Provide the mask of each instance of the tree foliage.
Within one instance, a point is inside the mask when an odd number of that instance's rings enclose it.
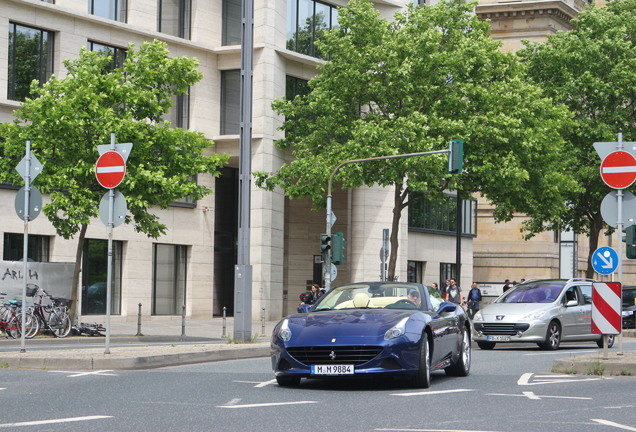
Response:
[[[59,79],[54,76],[39,88],[37,80],[31,83],[31,95],[14,114],[15,122],[0,125],[0,135],[4,141],[0,156],[0,181],[18,184],[22,182],[14,168],[25,154],[25,141],[31,139],[31,150],[43,165],[43,170],[33,184],[51,198],[42,210],[61,237],[72,238],[98,216],[100,199],[106,190],[97,183],[94,167],[98,157],[97,145],[110,144],[111,132],[115,132],[117,142],[132,142],[133,146],[127,165],[127,174],[117,189],[126,197],[129,212],[125,222],[133,224],[135,230],[154,238],[166,233],[166,227],[150,209],[155,206],[163,208],[184,197],[200,199],[211,191],[196,182],[196,175],[204,173],[219,175],[218,168],[227,161],[227,155],[205,154],[211,143],[201,133],[174,128],[162,119],[172,105],[171,97],[183,93],[202,78],[196,58],[169,57],[166,45],[158,41],[142,43],[137,51],[131,43],[123,68],[112,69],[112,57],[83,49],[78,58],[64,61],[68,76]]]
[[[275,173],[256,173],[258,186],[272,189],[279,185],[290,198],[311,197],[316,208],[324,205],[328,178],[338,164],[347,160],[446,149],[451,138],[465,139],[465,170],[459,175],[446,174],[447,159],[446,155],[398,159],[347,165],[339,171],[336,180],[345,188],[377,185],[395,187],[389,277],[394,275],[397,256],[397,233],[401,211],[408,205],[410,193],[416,191],[430,199],[437,199],[448,189],[460,190],[464,197],[476,192],[484,194],[496,205],[495,218],[508,221],[516,211],[540,215],[548,221],[562,212],[564,190],[575,186],[564,172],[561,131],[568,125],[568,112],[543,96],[541,90],[524,79],[522,68],[514,55],[499,51],[500,45],[489,36],[489,24],[479,20],[473,13],[474,3],[461,0],[448,0],[431,7],[412,7],[396,15],[392,21],[384,20],[368,0],[352,0],[339,13],[339,28],[325,33],[323,42],[315,42],[331,59],[319,67],[321,73],[309,82],[310,94],[275,101],[273,108],[285,117],[282,128],[287,135],[276,143],[280,149],[290,151],[294,158]]]
[[[568,206],[562,217],[561,225],[533,223],[532,228],[535,232],[545,229],[571,229],[575,232],[590,235],[590,255],[597,248],[599,235],[603,228],[603,221],[600,212],[601,201],[610,190],[603,182],[599,174],[600,159],[593,147],[593,142],[616,142],[618,133],[622,129],[626,141],[636,141],[636,15],[636,0],[616,0],[603,7],[587,9],[572,21],[574,28],[567,32],[560,32],[549,36],[544,43],[525,42],[526,48],[518,53],[527,67],[529,76],[556,102],[566,105],[574,114],[575,127],[568,130],[566,150],[573,161],[567,172],[579,183],[579,188],[571,190],[565,195]],[[588,260],[587,277],[593,277],[593,268]]]

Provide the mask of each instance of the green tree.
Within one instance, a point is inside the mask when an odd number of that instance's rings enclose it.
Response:
[[[26,139],[31,140],[32,151],[43,165],[43,170],[34,183],[42,193],[49,195],[50,201],[42,210],[61,237],[68,239],[79,234],[73,287],[77,289],[84,238],[88,224],[98,216],[101,197],[107,191],[97,183],[94,167],[98,157],[97,145],[110,144],[112,131],[119,142],[133,142],[133,148],[127,163],[126,177],[117,188],[127,199],[128,211],[125,222],[133,225],[135,230],[156,239],[168,229],[151,211],[151,207],[167,208],[173,201],[188,197],[200,199],[211,191],[196,182],[196,175],[204,173],[218,176],[218,170],[228,159],[227,155],[205,154],[211,143],[201,133],[174,128],[162,119],[172,105],[171,96],[183,93],[202,78],[196,58],[169,57],[166,45],[158,41],[142,43],[137,51],[130,44],[123,68],[112,69],[112,57],[83,49],[78,58],[64,62],[68,75],[60,80],[54,76],[39,88],[37,80],[31,83],[31,95],[15,113],[15,122],[0,124],[0,136],[4,142],[0,154],[0,181],[18,184],[22,182],[14,168],[24,155]],[[73,289],[73,300],[78,295]]]
[[[603,231],[604,224],[600,211],[601,201],[610,190],[604,183],[599,174],[600,160],[593,147],[593,142],[616,142],[618,132],[622,129],[626,141],[636,140],[636,42],[636,0],[617,0],[599,8],[592,8],[581,13],[572,23],[574,27],[571,31],[550,35],[544,43],[525,42],[526,48],[518,53],[527,66],[530,77],[545,89],[546,93],[557,102],[567,105],[574,114],[575,127],[568,131],[566,151],[574,160],[568,170],[580,186],[565,195],[568,206],[560,224],[548,224],[532,223],[531,230],[537,232],[547,229],[572,229],[575,233],[588,235],[590,240],[589,259],[598,245],[599,234]],[[585,277],[592,278],[594,274],[590,258]]]
[[[283,126],[286,136],[277,142],[278,148],[290,151],[295,158],[274,173],[255,173],[258,186],[271,189],[280,186],[290,198],[310,197],[315,208],[324,207],[328,178],[338,164],[346,160],[445,149],[452,138],[465,139],[465,170],[459,175],[447,175],[447,155],[399,159],[346,165],[335,178],[345,189],[368,185],[393,186],[395,190],[388,276],[394,277],[398,247],[398,228],[402,210],[407,206],[412,192],[438,201],[446,189],[460,190],[465,199],[472,193],[482,193],[496,205],[495,218],[508,221],[515,211],[539,214],[548,219],[557,217],[563,206],[563,190],[574,186],[565,173],[560,130],[568,124],[568,112],[542,96],[540,88],[525,82],[522,69],[515,55],[499,51],[500,45],[489,36],[489,25],[476,18],[473,12],[476,3],[459,0],[448,0],[431,7],[413,7],[395,16],[393,21],[384,20],[369,0],[352,0],[339,13],[339,28],[325,33],[324,42],[315,42],[331,60],[319,67],[321,73],[309,83],[311,90],[309,95],[275,101],[273,108],[285,117]]]

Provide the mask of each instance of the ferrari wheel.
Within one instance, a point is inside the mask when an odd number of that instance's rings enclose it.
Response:
[[[492,342],[477,341],[477,344],[480,349],[485,350],[491,350],[495,347],[496,343]]]
[[[462,332],[462,338],[458,361],[451,366],[445,368],[446,374],[450,376],[457,376],[464,377],[469,375],[471,363],[471,354],[470,339],[468,331],[465,327]]]
[[[301,378],[300,377],[290,376],[278,376],[277,375],[276,380],[279,386],[283,387],[287,387],[298,386],[300,382]]]
[[[430,353],[429,338],[426,332],[422,335],[420,347],[420,360],[419,369],[415,381],[415,386],[418,388],[429,388],[431,383],[431,364]]]

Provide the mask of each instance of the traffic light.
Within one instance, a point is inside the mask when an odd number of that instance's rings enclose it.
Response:
[[[622,230],[625,234],[622,240],[626,242],[626,257],[629,259],[636,259],[636,225],[632,225]]]
[[[327,234],[321,234],[320,237],[320,247],[322,259],[323,262],[328,262],[328,259],[329,251],[331,248],[331,237]]]
[[[460,139],[452,139],[449,144],[449,148],[448,173],[461,173],[463,166],[463,149],[464,141]]]
[[[344,237],[342,232],[334,232],[332,238],[332,262],[337,265],[343,264],[344,256]]]

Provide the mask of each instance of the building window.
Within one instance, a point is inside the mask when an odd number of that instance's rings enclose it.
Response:
[[[293,100],[297,95],[301,95],[301,96],[309,94],[311,90],[309,89],[308,81],[298,78],[290,76],[286,76],[286,98],[289,100]]]
[[[82,268],[82,315],[89,315],[93,314],[106,315],[108,264],[108,241],[97,239],[85,239],[83,251]],[[112,246],[113,260],[112,265],[111,286],[111,314],[121,314],[121,292],[123,241],[113,241]]]
[[[456,272],[457,266],[453,263],[440,263],[440,277],[439,286],[443,288],[446,285],[445,282],[447,280],[456,278]]]
[[[127,0],[89,0],[88,7],[89,5],[89,13],[93,15],[121,22],[126,22],[127,18]]]
[[[226,46],[229,45],[236,45],[241,44],[242,34],[242,0],[223,0],[222,9],[222,45]]]
[[[221,72],[221,128],[220,132],[222,135],[233,134],[239,134],[240,130],[240,70],[226,70]]]
[[[457,232],[457,195],[448,195],[441,201],[434,202],[416,194],[411,194],[410,203],[408,207],[409,221],[409,230],[453,234]],[[462,235],[476,236],[477,201],[473,199],[469,200],[462,200]]]
[[[191,33],[191,0],[159,0],[158,7],[158,31],[164,33],[186,39],[190,39]]]
[[[170,122],[173,127],[184,129],[189,129],[189,93],[190,89],[188,87],[187,93],[173,96],[171,98],[173,105],[164,116],[164,120]]]
[[[180,315],[182,311],[182,305],[185,305],[186,285],[187,246],[181,245],[153,244],[153,288],[152,311],[152,315]]]
[[[36,235],[29,235],[27,253],[28,260],[38,262],[49,262],[49,249],[50,239],[48,236]],[[24,254],[24,234],[8,233],[4,233],[3,260],[8,261],[22,261]]]
[[[9,28],[9,50],[8,73],[8,99],[22,101],[31,93],[29,89],[32,81],[37,80],[41,86],[49,79],[53,72],[53,58],[54,40],[53,33],[43,30],[10,23]]]
[[[88,47],[89,51],[97,51],[102,54],[110,56],[112,60],[110,69],[111,71],[118,68],[122,68],[126,57],[126,49],[111,46],[102,44],[96,42],[88,41]]]
[[[287,21],[288,25],[287,34],[287,49],[319,58],[325,58],[315,46],[315,41],[319,39],[328,30],[338,27],[337,18],[337,8],[328,4],[312,0],[288,0],[288,12]]]
[[[423,263],[420,261],[408,261],[407,266],[408,266],[407,271],[407,282],[418,283],[422,283],[423,271]]]

